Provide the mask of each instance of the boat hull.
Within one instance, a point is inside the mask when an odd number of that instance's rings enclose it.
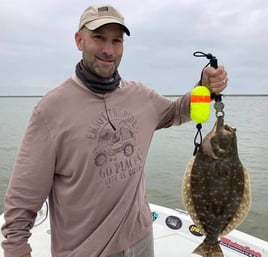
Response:
[[[205,239],[199,230],[193,223],[188,213],[182,210],[176,210],[153,204],[149,204],[152,212],[154,237],[155,257],[188,257],[199,256],[191,252]],[[225,257],[243,257],[247,256],[254,257],[268,257],[268,242],[246,234],[237,230],[234,230],[220,239],[220,245],[223,251]],[[32,256],[37,257],[51,257],[50,250],[50,228],[48,216],[48,208],[47,204],[44,204],[37,217],[35,225],[32,230],[32,234],[30,241],[33,251]],[[0,217],[0,225],[4,223],[3,214]],[[0,251],[0,257],[3,257],[3,251]],[[0,234],[0,242],[4,239]]]

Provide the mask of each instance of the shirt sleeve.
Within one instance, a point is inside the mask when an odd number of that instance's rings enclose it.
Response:
[[[188,122],[191,120],[190,115],[190,93],[186,93],[185,95],[179,97],[175,100],[172,100],[166,97],[157,94],[157,93],[153,92],[153,97],[152,95],[153,102],[155,106],[155,109],[159,118],[159,122],[156,128],[157,129],[166,128],[175,125],[180,125],[184,123]]]
[[[45,122],[37,108],[35,108],[30,121],[17,156],[12,176],[10,180],[5,199],[4,208],[4,214],[5,222],[1,229],[3,234],[6,239],[2,242],[5,257],[16,257],[24,255],[32,251],[27,239],[31,236],[30,230],[33,226],[38,211],[47,197],[52,185],[56,156],[53,138]]]

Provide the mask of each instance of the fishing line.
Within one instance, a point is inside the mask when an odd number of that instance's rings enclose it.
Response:
[[[202,132],[201,134],[202,125],[203,124],[199,123],[196,125],[197,131],[197,132],[194,138],[194,142],[195,148],[194,147],[193,157],[196,154],[199,148],[202,144]],[[197,139],[199,135],[200,140],[198,143]]]

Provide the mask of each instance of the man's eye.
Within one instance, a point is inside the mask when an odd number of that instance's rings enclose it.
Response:
[[[122,43],[124,41],[120,38],[119,38],[112,40],[116,43]]]
[[[93,38],[97,40],[104,40],[104,37],[101,35],[95,35]]]

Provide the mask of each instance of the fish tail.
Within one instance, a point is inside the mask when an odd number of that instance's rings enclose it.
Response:
[[[203,257],[224,257],[221,247],[217,244],[208,244],[204,242],[203,242],[193,251],[193,253],[197,254]]]

